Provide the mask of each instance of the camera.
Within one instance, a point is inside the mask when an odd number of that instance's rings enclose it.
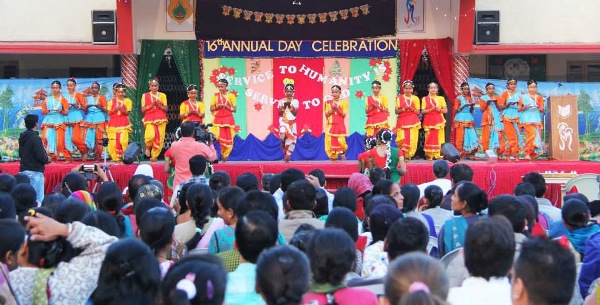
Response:
[[[194,129],[193,136],[196,141],[206,143],[204,144],[210,145],[210,143],[214,141],[216,138],[215,134],[207,130],[214,125],[212,123],[208,124],[199,124],[198,122],[194,122]]]
[[[94,174],[98,169],[96,164],[84,164],[80,167],[79,172],[83,174],[87,181],[88,180],[93,180]]]

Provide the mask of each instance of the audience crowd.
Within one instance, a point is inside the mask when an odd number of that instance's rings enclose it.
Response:
[[[166,305],[193,304],[344,305],[449,304],[454,305],[509,304],[528,305],[599,304],[598,280],[600,276],[600,202],[576,193],[565,196],[561,208],[554,206],[545,198],[546,182],[540,173],[528,173],[514,189],[514,194],[504,194],[491,198],[472,181],[474,173],[467,164],[448,165],[447,161],[436,161],[433,165],[434,181],[419,185],[408,183],[399,185],[375,170],[368,176],[357,173],[350,176],[347,186],[329,193],[324,172],[316,168],[308,174],[294,168],[261,177],[246,173],[233,180],[224,172],[206,173],[206,158],[194,156],[189,159],[190,177],[175,184],[176,192],[166,201],[164,185],[153,178],[151,166],[141,164],[123,191],[115,182],[105,181],[91,192],[84,174],[75,171],[68,173],[52,194],[39,194],[27,175],[0,174],[0,304],[36,305],[41,304],[115,304]]]

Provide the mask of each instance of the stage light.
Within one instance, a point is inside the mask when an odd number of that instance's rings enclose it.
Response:
[[[460,154],[459,152],[453,144],[449,143],[444,143],[441,148],[441,154],[445,160],[446,160],[453,163],[460,161]]]

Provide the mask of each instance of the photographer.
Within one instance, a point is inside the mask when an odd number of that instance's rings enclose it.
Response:
[[[33,186],[36,192],[36,199],[39,205],[41,203],[44,197],[44,176],[45,164],[50,163],[50,159],[47,155],[41,138],[36,130],[38,126],[38,115],[29,114],[24,119],[27,130],[21,133],[19,139],[20,172],[22,172],[29,177],[31,185]]]
[[[175,175],[173,183],[173,186],[177,186],[182,182],[189,179],[192,175],[189,166],[189,159],[196,155],[201,155],[209,161],[211,162],[217,159],[217,154],[213,144],[213,137],[208,137],[208,144],[197,141],[194,137],[195,124],[191,122],[183,122],[180,127],[182,137],[179,141],[172,143],[170,150],[171,154],[171,159],[175,161]]]

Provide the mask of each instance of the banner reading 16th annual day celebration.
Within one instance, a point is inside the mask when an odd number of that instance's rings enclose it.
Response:
[[[294,79],[295,97],[300,103],[297,118],[298,132],[309,131],[318,137],[324,130],[324,102],[331,99],[331,87],[338,84],[342,89],[342,99],[349,100],[349,112],[346,118],[349,134],[355,132],[364,133],[364,126],[366,121],[365,104],[366,97],[372,94],[371,84],[375,79],[382,83],[381,93],[389,98],[390,123],[395,125],[394,103],[397,92],[397,41],[389,40],[315,41],[236,41],[216,40],[204,42],[203,76],[204,80],[204,100],[207,107],[213,95],[218,92],[216,85],[219,79],[224,78],[229,81],[229,90],[237,96],[236,124],[240,126],[239,136],[244,137],[249,133],[263,140],[270,131],[270,127],[278,125],[277,102],[284,97],[284,78]],[[211,121],[210,114],[206,117]]]

